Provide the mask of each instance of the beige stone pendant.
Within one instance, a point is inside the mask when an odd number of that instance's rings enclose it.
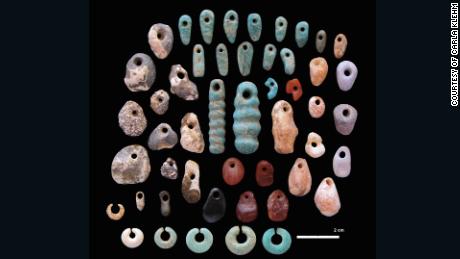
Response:
[[[328,177],[323,179],[315,193],[314,201],[316,206],[323,215],[329,217],[336,215],[340,211],[341,205],[339,195],[335,184],[332,178]]]
[[[197,153],[201,153],[204,151],[205,145],[204,139],[201,130],[198,118],[195,113],[188,113],[184,115],[181,121],[181,127],[180,131],[181,135],[180,143],[183,148],[191,152]]]
[[[314,132],[310,132],[307,138],[307,142],[305,146],[305,150],[308,155],[313,158],[317,158],[322,156],[325,152],[325,147],[323,143],[323,141],[320,135]]]
[[[287,101],[281,100],[274,104],[271,114],[272,118],[272,132],[274,140],[274,147],[275,151],[281,154],[288,154],[293,152],[294,148],[295,140],[298,134],[298,129],[295,123],[293,115],[293,108]]]
[[[312,180],[311,174],[306,160],[302,158],[297,158],[289,173],[288,181],[289,191],[292,195],[300,197],[305,195],[310,192],[311,188]]]
[[[182,182],[182,194],[184,198],[188,203],[192,204],[196,203],[200,200],[201,196],[200,181],[200,169],[198,164],[194,161],[188,160],[185,165],[185,169],[184,176]]]

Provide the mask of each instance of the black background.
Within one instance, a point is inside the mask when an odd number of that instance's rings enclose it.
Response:
[[[91,213],[91,254],[96,258],[119,256],[143,258],[181,255],[194,256],[185,245],[185,235],[192,227],[207,227],[214,234],[214,244],[204,256],[232,256],[224,244],[225,233],[234,225],[241,225],[235,217],[235,207],[240,194],[248,189],[254,191],[260,214],[255,222],[247,224],[255,230],[258,240],[255,248],[249,255],[271,256],[261,245],[263,231],[272,227],[283,227],[291,233],[293,240],[291,248],[283,257],[301,257],[311,253],[327,258],[338,255],[347,256],[371,257],[374,253],[375,221],[375,59],[374,4],[362,5],[309,3],[304,7],[293,5],[276,5],[249,3],[218,4],[212,1],[193,3],[171,1],[160,9],[152,2],[141,6],[112,3],[109,10],[101,3],[93,3],[91,9],[91,159]],[[180,121],[185,112],[194,112],[198,115],[207,146],[203,155],[187,152],[178,144],[171,150],[149,151],[152,170],[147,182],[136,185],[117,185],[110,176],[110,167],[113,156],[124,146],[137,143],[146,147],[149,134],[159,123],[168,122],[179,135]],[[259,136],[260,145],[258,151],[251,155],[240,155],[234,148],[232,127],[233,102],[237,85],[243,81],[251,81],[258,85],[262,130]],[[223,78],[226,89],[226,152],[220,155],[210,154],[208,150],[208,92],[210,80]],[[169,91],[169,71],[172,64],[182,64],[198,87],[200,94],[199,101],[187,102],[171,94],[170,108],[164,116],[157,116],[148,105],[151,94],[159,88]],[[294,154],[280,155],[274,151],[271,130],[271,110],[275,102],[282,99],[289,101],[294,109],[295,120],[299,130]],[[144,52],[153,58],[157,71],[157,79],[149,91],[133,93],[123,84],[126,61],[136,52]],[[134,100],[142,106],[148,121],[147,130],[139,137],[126,137],[119,127],[117,116],[120,109],[127,100]],[[322,216],[314,205],[313,196],[320,181],[326,177],[334,177],[343,207],[336,216],[329,218]],[[313,181],[311,193],[300,198],[289,195],[287,183],[288,172],[297,157],[307,158]],[[169,24],[174,32],[175,40],[172,52],[166,60],[158,60],[151,51],[147,39],[147,33],[151,25],[159,22]],[[180,190],[185,163],[189,158],[200,164],[202,197],[198,204],[190,205],[183,200]],[[279,51],[286,46],[294,51],[297,64],[293,76],[284,75],[282,63],[278,54],[272,71],[262,70],[263,47],[268,43],[273,43]],[[227,213],[222,220],[214,224],[205,223],[200,211],[212,187],[219,187],[224,191],[227,201]],[[341,102],[353,105],[359,112],[356,126],[351,136],[342,136],[336,132],[333,121],[332,109]],[[269,222],[265,203],[270,193],[279,187],[288,195],[290,205],[289,218],[283,223]],[[359,69],[357,81],[350,92],[341,92],[336,84],[335,69],[340,60],[352,60]],[[223,162],[233,155],[242,160],[246,170],[245,178],[238,186],[229,187],[222,181],[221,170]],[[332,158],[340,145],[347,145],[352,151],[352,172],[348,178],[335,178],[332,168]],[[236,48],[243,41],[250,41],[255,48],[251,74],[245,78],[240,75],[236,60]],[[321,55],[328,61],[329,71],[326,81],[319,87],[312,87],[309,78],[308,65],[311,59]],[[275,184],[265,188],[257,187],[255,180],[255,166],[260,159],[267,159],[275,166]],[[214,36],[211,45],[204,44],[199,29],[198,15],[205,7],[215,12]],[[178,241],[171,250],[162,250],[153,243],[153,231],[162,226],[171,226],[178,234]],[[229,8],[238,11],[240,21],[236,42],[231,45],[226,38],[222,26],[223,16]],[[308,133],[313,131],[321,135],[327,151],[321,158],[313,159],[306,155],[304,148]],[[144,242],[138,249],[128,249],[121,244],[120,235],[126,227],[137,227],[144,231]],[[204,45],[206,65],[205,78],[194,78],[192,74],[192,47],[198,43]],[[229,74],[225,78],[218,75],[215,60],[215,47],[222,42],[227,46],[229,54]],[[261,39],[254,43],[249,38],[246,25],[247,14],[257,12],[262,16],[263,28]],[[181,44],[177,28],[178,18],[183,14],[189,14],[193,21],[191,42],[187,47]],[[308,113],[308,99],[314,95],[320,95],[326,102],[326,113],[321,119],[312,119]],[[310,26],[308,45],[300,49],[295,45],[294,30],[296,23],[304,19]],[[174,182],[160,176],[160,166],[169,155],[178,162],[179,176]],[[295,103],[285,92],[285,84],[291,78],[298,78],[303,86],[303,97]],[[338,61],[333,55],[333,40],[338,33],[344,33],[348,39],[348,47],[344,57]],[[123,203],[126,209],[125,217],[117,222],[109,220],[104,210],[109,203]],[[288,19],[288,32],[284,41],[279,43],[275,40],[274,21],[280,14]],[[172,213],[168,218],[161,217],[158,194],[163,189],[171,193]],[[334,228],[344,228],[340,240],[296,240],[295,235],[330,235]],[[271,101],[266,98],[267,89],[263,84],[270,75],[279,83],[278,97]],[[318,54],[314,44],[316,32],[322,28],[327,32],[327,46],[322,55]],[[135,192],[143,190],[146,196],[146,207],[141,213],[135,207]]]

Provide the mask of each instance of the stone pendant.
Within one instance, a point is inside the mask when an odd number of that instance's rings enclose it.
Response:
[[[214,223],[218,221],[224,217],[226,210],[226,202],[224,194],[219,188],[213,188],[210,192],[202,210],[202,215],[206,222],[210,223]]]
[[[323,143],[322,139],[320,135],[314,132],[312,132],[308,134],[307,141],[305,146],[305,150],[308,155],[313,158],[318,158],[322,156],[325,152],[325,147]]]
[[[264,82],[265,86],[269,88],[269,90],[267,94],[267,98],[270,100],[271,100],[276,97],[278,90],[278,85],[276,81],[272,78],[270,77]]]
[[[224,17],[223,28],[224,26],[224,31],[229,42],[233,44],[235,41],[239,24],[239,18],[237,12],[233,10],[230,10],[225,13]]]
[[[338,192],[335,184],[332,178],[328,177],[323,179],[315,193],[314,200],[316,206],[322,215],[329,217],[336,215],[339,211],[341,207],[341,204]]]
[[[309,32],[309,25],[306,21],[302,21],[298,23],[297,24],[295,30],[295,39],[298,47],[301,48],[305,46],[308,40]]]
[[[149,137],[148,142],[148,147],[152,150],[172,149],[177,143],[178,139],[178,137],[175,131],[171,128],[169,124],[165,123],[161,123],[153,130]]]
[[[225,100],[225,89],[224,82],[219,79],[215,79],[211,81],[209,89],[209,106],[208,104],[209,112],[208,116],[209,120],[209,151],[213,154],[222,154],[225,150],[225,136],[226,132],[225,125],[226,127],[225,114],[226,116],[225,107],[226,107]]]
[[[298,134],[298,129],[295,123],[294,119],[292,106],[288,102],[281,100],[274,104],[271,114],[272,120],[272,133],[274,140],[274,148],[277,153],[282,154],[289,154],[294,152],[294,148],[295,140]]]
[[[174,37],[173,32],[170,26],[162,23],[158,23],[153,25],[152,25],[148,33],[148,41],[151,49],[155,55],[159,59],[165,59],[169,55],[172,50],[174,41]]]
[[[244,223],[248,223],[253,221],[257,218],[258,214],[258,209],[256,200],[252,191],[247,191],[243,193],[240,196],[238,203],[236,207],[236,216],[238,220]]]
[[[327,39],[327,35],[325,31],[323,30],[319,30],[316,35],[316,39],[315,43],[316,49],[319,53],[322,53],[324,50],[326,46]]]
[[[170,100],[169,94],[165,91],[161,89],[157,90],[154,94],[153,93],[150,99],[150,106],[152,109],[156,114],[161,115],[165,114],[169,107],[169,98]]]
[[[143,192],[142,191],[138,191],[136,194],[135,199],[136,197],[136,206],[139,211],[142,211],[144,209],[145,205],[145,196]]]
[[[239,70],[241,74],[241,75],[246,76],[250,74],[251,70],[252,61],[253,55],[253,48],[252,44],[246,41],[243,41],[239,46],[237,52],[237,58]]]
[[[256,85],[251,82],[246,81],[239,84],[234,101],[235,110],[233,114],[234,123],[233,124],[233,129],[235,136],[235,146],[238,151],[243,154],[249,154],[253,153],[257,150],[259,145],[258,136],[261,130],[260,120],[261,116],[259,109],[259,104],[258,91]]]
[[[353,86],[358,74],[358,70],[356,66],[353,62],[349,61],[343,61],[338,64],[336,72],[337,81],[339,88],[343,91],[349,91]]]
[[[199,21],[200,19],[200,28],[203,39],[203,41],[207,44],[211,44],[213,37],[214,26],[215,18],[213,11],[212,11],[208,9],[204,9],[200,14]]]
[[[313,86],[319,86],[323,83],[326,78],[328,71],[328,66],[327,62],[324,58],[320,57],[318,57],[311,60],[309,65],[310,73],[310,79]]]
[[[111,174],[114,181],[118,184],[133,184],[142,183],[146,181],[149,176],[151,169],[150,161],[147,150],[143,146],[134,144],[127,146],[120,150],[115,156],[112,162],[111,169]]]
[[[203,46],[200,44],[196,44],[193,49],[193,76],[196,77],[203,77],[205,73],[205,58]]]
[[[171,93],[176,95],[181,98],[189,101],[194,100],[198,100],[199,96],[198,90],[196,84],[189,80],[188,74],[186,70],[179,64],[175,65],[172,65],[171,70],[169,76],[170,85],[171,85],[170,89]]]
[[[123,131],[126,135],[134,137],[139,136],[143,133],[147,126],[147,120],[144,114],[142,107],[137,103],[133,101],[127,101],[121,109],[118,115],[119,126]]]
[[[277,51],[276,47],[272,44],[266,44],[264,49],[263,60],[263,68],[267,71],[271,70],[273,66],[275,58],[277,54]]]
[[[227,76],[229,67],[228,58],[228,52],[226,46],[222,43],[220,43],[216,48],[216,60],[218,71],[221,76]]]
[[[251,39],[251,40],[255,42],[259,40],[262,32],[262,20],[259,14],[257,13],[252,13],[248,15],[247,22],[247,26],[249,35]]]
[[[132,56],[128,61],[126,65],[126,69],[125,73],[124,82],[128,89],[132,92],[148,91],[151,87],[155,81],[156,77],[156,68],[154,64],[152,59],[147,55],[142,53],[137,53]]]
[[[289,192],[293,195],[299,197],[304,196],[310,192],[312,183],[312,179],[310,171],[306,160],[302,158],[297,158],[295,162],[290,171],[288,179]]]
[[[284,69],[285,74],[290,75],[291,75],[294,73],[296,64],[295,62],[295,58],[294,54],[291,50],[287,48],[283,48],[280,52],[281,59],[283,63]]]
[[[194,204],[198,202],[201,198],[200,179],[200,169],[198,164],[194,161],[188,160],[185,165],[185,169],[183,178],[181,191],[184,198],[189,204]]]
[[[348,42],[346,36],[343,34],[338,34],[335,39],[334,42],[334,56],[338,59],[342,58],[344,55],[346,51]]]
[[[189,44],[191,39],[192,25],[192,20],[190,16],[188,15],[182,15],[179,19],[178,25],[181,42],[184,44],[182,45],[187,45]]]
[[[261,187],[267,187],[273,184],[274,178],[274,168],[272,164],[268,161],[266,160],[262,160],[260,161],[259,161],[256,167],[256,180],[257,184]]]
[[[345,135],[350,135],[352,132],[354,128],[357,119],[358,113],[356,109],[352,106],[347,104],[340,104],[335,107],[333,111],[334,120],[336,129],[340,134]]]
[[[276,39],[278,42],[282,42],[284,40],[287,30],[288,23],[286,18],[280,16],[276,18],[275,23],[275,35]]]
[[[321,97],[317,96],[312,96],[309,101],[309,113],[312,118],[318,118],[322,117],[325,111],[325,103],[323,99]]]
[[[287,94],[291,94],[294,101],[296,101],[300,99],[303,94],[302,86],[300,82],[297,78],[295,78],[293,79],[288,81],[286,85],[286,92]]]
[[[232,157],[226,160],[223,165],[222,170],[222,175],[224,182],[231,186],[238,185],[244,177],[245,173],[245,169],[243,164],[238,158]]]
[[[204,151],[205,145],[198,118],[195,113],[188,113],[184,115],[181,121],[181,127],[180,131],[181,135],[180,143],[183,148],[188,151],[196,153],[201,153]]]
[[[270,194],[267,201],[267,206],[268,216],[271,221],[276,222],[281,222],[287,219],[289,208],[289,201],[287,197],[284,193],[284,192],[279,189],[277,189]]]
[[[342,178],[346,177],[350,174],[351,168],[351,154],[349,148],[346,146],[341,146],[336,152],[333,159],[333,170],[335,175]]]
[[[165,217],[169,216],[171,212],[170,199],[170,195],[168,191],[162,190],[164,191],[160,191],[159,195],[160,203],[160,209],[161,215]]]
[[[161,175],[166,178],[172,180],[177,179],[178,175],[178,169],[177,164],[175,160],[169,157],[168,157],[164,163],[162,165],[160,171],[161,171]]]

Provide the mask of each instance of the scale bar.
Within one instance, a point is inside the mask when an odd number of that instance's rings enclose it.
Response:
[[[340,236],[338,235],[297,235],[296,238],[299,239],[340,239]]]

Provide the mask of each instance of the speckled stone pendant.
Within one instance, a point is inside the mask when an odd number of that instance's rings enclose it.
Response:
[[[161,175],[166,178],[169,179],[173,179],[171,180],[177,179],[178,175],[178,169],[177,164],[175,160],[169,157],[168,157],[164,163],[162,165],[160,171],[161,169]]]
[[[148,91],[154,82],[156,78],[156,69],[152,59],[148,55],[141,53],[137,53],[132,56],[129,60],[126,65],[126,70],[124,79],[124,83],[131,92]]]
[[[305,146],[305,150],[308,155],[313,158],[318,158],[322,156],[325,152],[325,145],[324,147],[323,141],[320,135],[314,132],[312,132],[308,134],[307,141]]]
[[[328,177],[323,179],[315,193],[314,200],[316,206],[322,215],[329,217],[336,215],[339,211],[341,207],[341,204],[338,192],[335,184],[332,178]]]
[[[239,70],[241,74],[241,75],[246,76],[250,74],[251,70],[252,61],[253,55],[253,48],[252,44],[246,41],[240,44],[237,51],[237,58]]]
[[[160,191],[159,195],[160,203],[160,209],[161,215],[165,217],[169,216],[171,212],[170,199],[170,195],[168,191],[162,190],[164,191]]]
[[[129,145],[120,150],[115,156],[112,162],[111,169],[111,174],[114,181],[118,184],[134,184],[141,183],[146,181],[150,174],[151,168],[150,161],[147,150],[143,146],[139,145]]]
[[[343,61],[338,64],[336,72],[337,81],[339,88],[343,91],[349,91],[353,86],[358,74],[358,70],[356,66],[353,62],[349,61]]]
[[[227,76],[229,67],[228,58],[228,52],[226,46],[222,43],[220,43],[216,48],[216,60],[218,71],[221,76]]]
[[[169,94],[165,91],[161,89],[159,90],[158,90],[151,96],[150,101],[150,106],[155,113],[159,115],[161,115],[165,114],[169,107],[169,98],[170,100]]]
[[[181,126],[180,130],[181,136],[180,143],[183,148],[188,151],[196,153],[201,153],[204,151],[205,145],[198,118],[195,113],[188,113],[184,115],[181,121]]]
[[[213,11],[212,11],[208,9],[204,9],[200,14],[199,21],[200,19],[200,28],[203,39],[205,43],[210,44],[211,44],[213,38],[213,34],[215,18]]]
[[[200,44],[196,44],[193,49],[193,76],[196,77],[203,77],[205,73],[205,58],[203,46]]]
[[[272,110],[271,114],[272,120],[272,133],[274,140],[274,148],[277,153],[282,154],[289,154],[294,152],[294,148],[295,140],[298,134],[298,129],[295,123],[294,118],[293,110],[291,105],[287,101],[281,100],[275,103]]]
[[[322,117],[325,111],[325,103],[323,99],[321,97],[317,96],[312,96],[309,101],[309,105],[308,107],[310,116],[313,118],[318,118]]]
[[[232,157],[227,159],[224,163],[222,167],[222,175],[224,182],[231,186],[238,185],[244,177],[245,173],[245,169],[243,164],[238,158]]]
[[[185,165],[185,169],[183,178],[182,183],[181,191],[184,198],[189,204],[193,204],[198,202],[201,198],[200,179],[200,169],[198,164],[194,161],[188,160]]]
[[[228,40],[230,43],[234,43],[237,35],[237,32],[239,24],[239,18],[237,12],[233,10],[228,10],[224,16],[224,21],[223,23],[224,31]]]
[[[255,42],[259,40],[261,35],[262,29],[262,20],[259,14],[257,13],[252,13],[248,15],[247,22],[247,26],[249,35],[251,39],[251,40]]]
[[[319,53],[322,53],[324,50],[326,45],[327,39],[327,35],[325,31],[323,30],[321,30],[317,32],[316,37],[315,43],[316,49]]]
[[[224,194],[219,188],[213,188],[210,192],[202,210],[202,215],[206,222],[210,223],[214,223],[218,221],[224,217],[226,209],[226,202]]]
[[[338,59],[342,58],[344,55],[346,51],[348,42],[346,36],[343,34],[338,34],[335,39],[334,42],[334,56]]]
[[[333,113],[336,130],[341,134],[344,135],[350,135],[354,128],[357,119],[358,113],[356,109],[352,106],[347,104],[340,104],[335,107]]]
[[[288,179],[289,191],[292,195],[300,197],[304,196],[310,192],[312,183],[312,179],[310,171],[306,160],[302,158],[297,158],[295,162],[290,171]]]
[[[287,48],[283,48],[280,52],[281,59],[283,63],[284,69],[285,74],[290,75],[291,75],[294,73],[296,64],[295,62],[295,58],[294,54],[291,50]]]
[[[295,39],[298,47],[301,48],[305,46],[308,40],[309,32],[309,25],[306,21],[302,21],[298,23],[297,24],[295,30]]]
[[[188,15],[182,15],[179,19],[178,26],[181,42],[184,44],[182,45],[187,45],[189,44],[191,39],[192,25],[192,20],[190,16]]]
[[[278,42],[282,42],[284,40],[287,30],[288,23],[285,17],[280,16],[276,18],[275,23],[275,35],[276,39]]]
[[[198,100],[199,96],[198,90],[194,82],[189,79],[187,71],[179,64],[175,65],[172,65],[170,74],[169,75],[169,79],[171,87],[170,88],[171,93],[172,93],[185,100],[191,101],[192,100]]]
[[[334,174],[338,177],[342,177],[340,178],[346,177],[350,174],[351,168],[351,154],[349,148],[346,146],[341,146],[336,152],[333,159],[333,168]]]
[[[127,101],[121,109],[118,115],[119,126],[123,131],[126,135],[134,137],[139,136],[142,134],[147,126],[147,120],[144,114],[142,107],[137,103],[133,101]]]
[[[226,132],[225,125],[226,127],[225,116],[226,115],[225,108],[226,107],[225,100],[225,89],[224,82],[219,79],[215,79],[211,81],[209,89],[209,102],[208,106],[209,112],[208,116],[209,120],[209,151],[213,154],[222,154],[225,150],[225,136]]]
[[[238,151],[243,154],[249,154],[253,153],[257,150],[259,145],[258,136],[261,130],[260,120],[261,116],[259,109],[259,104],[258,91],[256,85],[251,82],[246,81],[239,84],[234,102],[235,110],[233,114],[234,123],[233,124],[233,129],[235,136],[235,146]]]
[[[295,78],[293,79],[288,81],[286,85],[286,92],[287,94],[291,94],[294,101],[296,101],[300,99],[303,94],[302,86],[297,78]]]
[[[236,207],[236,216],[240,221],[244,223],[248,223],[253,221],[257,218],[258,214],[258,209],[256,200],[252,191],[246,191],[240,195],[240,197]]]
[[[265,86],[269,88],[269,90],[267,94],[267,98],[270,100],[271,100],[276,97],[278,90],[278,85],[276,81],[272,78],[270,77],[264,82]]]
[[[275,58],[277,54],[277,51],[276,47],[272,44],[266,44],[264,49],[263,60],[263,68],[267,71],[271,70],[274,63]]]
[[[172,50],[174,41],[174,37],[173,32],[170,26],[162,23],[158,23],[153,25],[152,25],[148,33],[148,41],[151,49],[155,55],[159,59],[165,59],[169,55]]]
[[[271,221],[277,222],[281,222],[287,219],[289,208],[289,201],[287,197],[284,193],[284,192],[278,189],[274,191],[273,191],[268,198],[267,202],[267,206],[268,216]]]
[[[310,79],[313,86],[319,86],[323,83],[326,78],[328,71],[328,66],[327,62],[324,58],[320,57],[316,57],[318,58],[313,58],[310,62],[309,66],[310,72]]]
[[[152,150],[172,149],[177,143],[178,141],[178,137],[176,133],[171,127],[169,124],[165,123],[161,123],[153,130],[149,137],[148,142],[148,147]]]
[[[256,180],[257,184],[261,187],[267,187],[273,184],[274,178],[274,168],[272,164],[268,161],[266,160],[262,160],[260,161],[259,161],[256,167]]]

